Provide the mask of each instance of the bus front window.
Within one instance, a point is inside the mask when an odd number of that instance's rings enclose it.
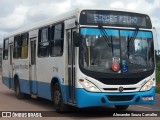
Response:
[[[98,28],[81,28],[81,35],[82,33],[84,40],[83,38],[82,43],[80,47],[80,65],[83,69],[95,72],[108,73],[120,74],[121,73],[133,73],[143,71],[141,72],[146,71],[154,68],[153,64],[154,53],[153,46],[152,34],[151,32],[139,31],[135,38],[136,39],[129,39],[134,36],[133,35],[135,31],[110,29],[105,29],[106,34],[107,32],[107,37],[102,34]],[[115,72],[112,68],[112,66],[115,61],[119,64],[120,67],[118,71]],[[124,66],[126,70],[127,69],[126,71],[124,70]]]

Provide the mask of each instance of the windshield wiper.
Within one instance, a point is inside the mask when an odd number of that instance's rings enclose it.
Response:
[[[130,42],[133,43],[136,38],[139,31],[139,28],[135,28],[135,33],[134,31],[133,36],[130,37],[129,42],[130,44]]]
[[[139,28],[137,27],[136,26],[135,31],[133,34],[134,35],[129,38],[129,37],[128,35],[127,42],[127,47],[128,57],[129,59],[130,51],[129,47],[130,49],[129,45],[131,44],[132,45],[137,36],[138,32],[139,32]]]
[[[109,40],[109,37],[107,33],[104,28],[100,25],[98,27],[100,31],[101,32],[104,39],[109,47],[112,47],[112,36]]]

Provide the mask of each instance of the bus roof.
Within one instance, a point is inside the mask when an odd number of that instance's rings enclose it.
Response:
[[[56,16],[52,18],[47,19],[30,25],[19,29],[4,36],[4,39],[7,38],[20,34],[33,30],[38,29],[38,28],[53,24],[61,21],[69,19],[75,17],[77,17],[78,13],[79,13],[83,10],[111,10],[115,11],[130,12],[142,14],[146,14],[144,13],[142,13],[138,12],[125,9],[121,9],[113,8],[115,9],[111,8],[113,9],[106,8],[108,9],[104,8],[85,8],[81,7],[83,8],[77,8],[73,10],[69,11],[58,16]]]
[[[53,24],[61,21],[66,20],[71,18],[76,17],[77,13],[77,11],[73,10],[75,11],[70,11],[66,13],[62,14],[58,16],[55,16],[55,17],[44,20],[30,25],[19,29],[8,34],[4,36],[4,39],[7,38],[11,37],[15,35],[21,34],[32,30],[38,29],[38,28]]]

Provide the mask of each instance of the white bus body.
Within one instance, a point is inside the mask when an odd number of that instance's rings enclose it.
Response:
[[[155,97],[155,85],[154,50],[152,50],[154,37],[152,34],[152,29],[148,16],[140,17],[146,14],[143,14],[118,10],[85,9],[77,9],[72,12],[47,20],[14,32],[4,37],[2,69],[3,77],[3,83],[11,89],[15,90],[16,96],[19,98],[23,98],[26,94],[30,94],[33,98],[40,97],[51,100],[53,100],[56,111],[61,111],[65,110],[66,105],[72,105],[80,108],[85,107],[113,105],[120,109],[125,109],[132,104],[153,104]],[[93,62],[96,55],[112,54],[112,58],[108,56],[107,61],[102,61],[102,56],[99,63],[103,66],[101,68],[98,63]],[[109,42],[106,44],[107,49],[103,48],[105,43],[97,43],[100,41],[105,41]],[[127,50],[130,52],[123,55],[124,51],[123,50]],[[79,44],[76,45],[75,41],[80,41]],[[133,13],[135,17],[128,16]],[[143,57],[142,52],[147,55]],[[145,21],[139,24],[138,22]],[[124,49],[122,45],[126,46]],[[79,39],[82,37],[83,35],[83,39]],[[110,52],[106,51],[113,50]]]

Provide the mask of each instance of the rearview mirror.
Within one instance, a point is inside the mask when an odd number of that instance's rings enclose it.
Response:
[[[75,47],[79,47],[81,43],[83,38],[82,35],[78,34],[80,33],[74,32],[73,33],[73,42]]]

